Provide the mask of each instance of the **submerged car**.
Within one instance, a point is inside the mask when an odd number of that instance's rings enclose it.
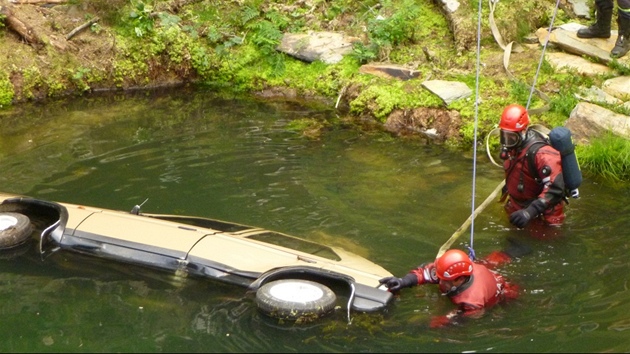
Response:
[[[364,258],[345,251],[265,229],[201,217],[142,213],[138,204],[129,212],[117,211],[0,193],[0,250],[10,250],[34,239],[43,257],[58,251],[69,251],[166,270],[182,276],[190,275],[210,278],[243,286],[256,293],[257,306],[265,314],[275,318],[299,321],[315,319],[337,308],[346,308],[349,319],[350,311],[373,312],[386,308],[393,295],[379,284],[379,279],[393,275],[380,266]]]

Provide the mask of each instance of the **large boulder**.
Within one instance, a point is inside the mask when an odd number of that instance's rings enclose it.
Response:
[[[575,142],[579,144],[589,144],[591,139],[596,138],[608,133],[612,133],[625,138],[630,139],[630,116],[618,114],[595,104],[584,102],[579,102],[576,106],[565,123],[566,127],[571,130]]]

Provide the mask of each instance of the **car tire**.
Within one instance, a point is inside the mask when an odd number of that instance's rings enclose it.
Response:
[[[13,248],[26,242],[31,235],[32,231],[32,226],[29,218],[25,215],[19,213],[7,212],[5,213],[0,213],[0,250]]]
[[[336,302],[336,296],[334,292],[326,286],[316,282],[304,280],[292,279],[287,279],[269,282],[258,289],[256,293],[256,299],[259,310],[268,316],[279,319],[300,322],[309,322],[318,318],[333,310]]]

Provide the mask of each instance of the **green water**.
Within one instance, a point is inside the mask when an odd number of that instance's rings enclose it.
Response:
[[[143,211],[206,216],[259,226],[350,250],[366,257],[398,275],[434,258],[439,248],[471,214],[472,153],[457,153],[380,133],[368,134],[341,128],[328,130],[318,139],[308,139],[285,128],[290,121],[299,118],[338,119],[331,105],[277,102],[217,96],[209,92],[170,92],[96,97],[0,110],[0,177],[1,191],[73,203],[128,211],[148,198]],[[493,308],[483,317],[452,328],[429,329],[429,318],[449,312],[453,305],[432,286],[407,289],[384,314],[355,314],[349,324],[343,310],[309,325],[281,324],[258,313],[252,296],[241,288],[203,279],[180,278],[157,271],[60,252],[44,260],[30,250],[17,257],[0,259],[0,330],[4,334],[0,351],[89,352],[115,351],[242,352],[587,352],[630,351],[630,324],[628,244],[630,185],[616,186],[585,176],[580,199],[569,204],[566,222],[556,237],[540,241],[510,227],[499,203],[491,203],[474,222],[473,246],[480,258],[503,246],[508,235],[532,246],[534,253],[499,270],[522,288],[519,300]],[[478,152],[475,205],[480,205],[502,179],[502,172]],[[454,245],[462,249],[471,244],[468,230]]]

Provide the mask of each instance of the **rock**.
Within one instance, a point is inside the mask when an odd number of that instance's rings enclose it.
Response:
[[[575,94],[577,98],[585,101],[597,104],[602,104],[616,105],[624,103],[619,99],[613,96],[608,94],[600,88],[594,86],[587,89],[582,89],[580,94]]]
[[[606,80],[603,84],[602,88],[605,92],[613,96],[625,101],[630,101],[630,76],[621,76]]]
[[[553,30],[549,36],[549,41],[557,47],[569,53],[577,55],[586,55],[597,58],[604,63],[611,61],[610,50],[601,49],[606,45],[605,43],[606,39],[593,38],[591,39],[578,39],[575,33],[558,27],[557,29]],[[539,29],[537,33],[543,45],[547,39],[547,29]],[[614,39],[612,43],[614,47]]]
[[[353,48],[353,43],[359,41],[359,38],[346,36],[342,33],[330,32],[311,32],[307,33],[286,33],[276,49],[303,61],[310,62],[320,60],[328,64],[333,64],[339,62],[346,55],[352,52]]]
[[[579,56],[574,55],[562,52],[553,52],[544,54],[546,59],[555,70],[564,71],[574,70],[579,73],[592,76],[611,73],[613,70],[605,65],[592,62]]]
[[[579,144],[588,144],[592,138],[598,137],[608,132],[612,132],[614,134],[625,138],[630,139],[630,116],[615,113],[607,109],[591,103],[581,102],[576,105],[569,118],[564,125],[571,130],[574,141]]]
[[[422,86],[424,87],[441,98],[447,106],[448,105],[457,100],[461,99],[466,98],[472,95],[472,91],[465,83],[461,82],[454,81],[436,80],[423,81]]]
[[[362,65],[359,69],[359,73],[370,74],[385,78],[396,78],[405,81],[410,79],[419,77],[420,73],[419,71],[413,70],[402,66],[390,64],[368,64]]]
[[[449,13],[454,13],[460,6],[460,2],[456,0],[440,0],[440,1],[442,4],[444,9]]]
[[[383,126],[386,130],[399,135],[420,134],[427,138],[434,143],[442,143],[451,138],[459,139],[459,129],[462,123],[462,120],[459,112],[452,110],[447,110],[435,108],[426,108],[422,107],[411,110],[395,110],[389,115],[387,120]]]
[[[548,39],[550,43],[566,52],[580,56],[584,55],[598,59],[602,64],[607,64],[613,60],[610,56],[610,52],[614,46],[617,38],[617,30],[611,31],[611,37],[607,39],[597,38],[592,38],[586,39],[582,38],[578,38],[576,34],[578,29],[585,26],[573,23],[569,23],[561,26],[555,29],[549,35],[547,29],[543,28],[538,29],[536,33],[541,44],[544,45]],[[619,65],[630,69],[630,55],[625,56],[617,59]]]
[[[577,17],[590,19],[590,10],[586,0],[568,0],[568,2],[572,5],[572,9],[575,14]]]

